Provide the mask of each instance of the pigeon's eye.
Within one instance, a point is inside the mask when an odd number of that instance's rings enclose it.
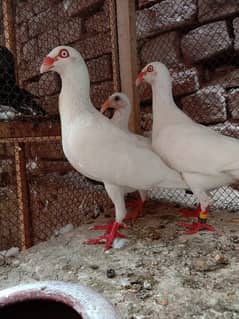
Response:
[[[66,58],[69,57],[69,52],[65,49],[61,49],[58,55],[62,58]]]
[[[119,101],[120,99],[120,98],[117,94],[114,98],[115,101]]]
[[[152,72],[154,69],[152,65],[149,65],[147,68],[147,72]]]

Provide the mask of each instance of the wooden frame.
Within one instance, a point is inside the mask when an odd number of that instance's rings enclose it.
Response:
[[[121,90],[128,95],[132,106],[132,111],[130,119],[130,127],[133,131],[138,133],[140,130],[140,113],[139,102],[136,90],[135,82],[137,75],[137,61],[136,38],[136,29],[135,6],[135,1],[129,0],[116,0],[117,18],[118,39],[119,57],[120,72],[121,86]]]

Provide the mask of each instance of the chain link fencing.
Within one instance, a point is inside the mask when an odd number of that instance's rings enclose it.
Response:
[[[114,2],[109,0],[78,1],[70,0],[55,0],[51,1],[39,0],[27,0],[23,1],[0,1],[0,138],[0,250],[4,250],[14,246],[25,248],[58,234],[61,229],[68,224],[75,226],[92,221],[101,213],[111,208],[112,204],[105,191],[103,185],[87,179],[74,170],[64,156],[61,145],[58,106],[58,96],[61,86],[60,78],[55,74],[46,74],[40,75],[39,69],[44,57],[54,47],[61,44],[73,46],[80,51],[88,66],[91,80],[91,96],[95,106],[99,107],[106,98],[119,86],[117,60],[116,20]]]
[[[39,74],[39,69],[45,55],[54,47],[61,44],[66,44],[74,47],[80,51],[88,66],[91,80],[91,94],[93,102],[97,108],[112,92],[120,89],[117,41],[117,20],[114,0],[54,0],[50,1],[41,0],[7,1],[1,0],[0,5],[0,195],[0,250],[15,246],[25,248],[56,235],[63,226],[70,223],[74,226],[91,221],[102,212],[106,213],[112,204],[101,185],[90,181],[76,172],[65,159],[61,146],[58,107],[58,96],[61,86],[60,78],[55,74]],[[139,70],[149,61],[160,60],[168,65],[174,80],[174,94],[177,104],[196,121],[210,126],[224,134],[238,137],[239,103],[239,16],[238,1],[186,0],[166,0],[160,1],[136,0],[136,16],[138,59]],[[239,209],[239,198],[236,187],[225,187],[213,192],[213,207],[234,210]],[[176,190],[159,190],[156,186],[148,194],[154,198],[171,201],[190,206],[196,202],[192,195]],[[141,128],[145,135],[150,135],[152,123],[151,93],[148,87],[144,87],[141,92]]]
[[[161,1],[137,0],[136,5],[136,30],[138,61],[139,70],[150,62],[160,61],[167,65],[173,79],[173,95],[178,106],[195,121],[209,126],[223,134],[238,138],[239,120],[239,0],[218,1],[208,0],[165,0]],[[239,194],[236,187],[224,187],[212,192],[212,207],[233,210],[239,210]],[[150,134],[152,123],[151,90],[149,86],[145,85],[140,90],[141,112],[141,128],[146,136]],[[160,199],[167,199],[185,205],[194,205],[195,199],[192,195],[179,191],[160,190],[156,188],[151,191],[153,197]]]

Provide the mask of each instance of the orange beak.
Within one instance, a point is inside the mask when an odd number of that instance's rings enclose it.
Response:
[[[144,77],[146,74],[146,72],[141,71],[138,75],[136,81],[136,87],[137,87],[144,81]]]
[[[111,107],[111,105],[108,99],[102,104],[100,111],[102,114],[109,108]]]
[[[48,56],[46,57],[45,57],[42,64],[40,68],[40,73],[44,73],[49,71],[49,70],[53,68],[54,64],[54,63],[56,60],[56,58],[53,58]]]

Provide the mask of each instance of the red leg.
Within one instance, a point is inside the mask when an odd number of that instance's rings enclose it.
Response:
[[[139,199],[133,203],[132,208],[129,213],[127,213],[125,217],[126,221],[128,219],[132,220],[132,221],[134,224],[140,214],[142,213],[142,210],[144,203],[140,197],[139,198]]]
[[[184,208],[180,209],[180,212],[183,217],[198,217],[201,211],[201,209],[200,204],[199,204],[196,209],[197,210],[193,210],[185,209]]]
[[[179,223],[178,225],[180,226],[188,229],[189,230],[183,233],[185,234],[193,234],[198,232],[202,230],[215,231],[216,229],[212,226],[208,224],[207,225],[207,221],[208,215],[209,207],[207,207],[204,212],[200,211],[198,217],[198,222],[193,222],[192,224],[184,223]]]
[[[202,230],[212,231],[216,231],[216,229],[212,226],[206,223],[196,222],[191,223],[193,224],[182,223],[178,225],[181,226],[185,228],[190,229],[182,234],[188,235],[193,234],[194,234]]]
[[[107,231],[104,233],[109,233],[113,225],[114,221],[109,222],[108,224],[104,225],[94,225],[93,230],[103,230]]]
[[[107,225],[106,226],[108,226],[104,234],[94,239],[90,239],[86,241],[85,242],[85,243],[90,244],[100,244],[104,242],[106,242],[105,249],[106,250],[110,249],[115,238],[125,238],[125,235],[121,234],[118,230],[121,228],[125,228],[126,226],[123,224],[115,221],[113,222],[112,222]],[[101,226],[104,227],[106,227],[105,226]]]
[[[139,201],[143,201],[142,200],[140,196],[139,194],[138,197],[136,200],[127,201],[126,204],[126,208],[133,209],[138,206]]]

